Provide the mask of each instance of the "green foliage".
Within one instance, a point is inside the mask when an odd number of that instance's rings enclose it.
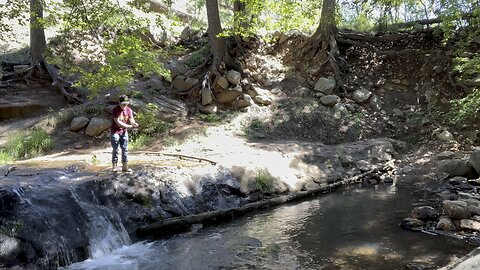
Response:
[[[244,10],[238,11],[232,16],[228,13],[222,13],[222,18],[225,22],[225,30],[222,36],[238,35],[243,37],[258,36],[267,37],[268,34],[278,31],[287,32],[288,30],[297,29],[304,32],[311,32],[318,23],[319,5],[318,1],[306,1],[284,0],[280,2],[273,0],[240,0],[244,5]]]
[[[85,107],[82,112],[88,115],[97,115],[95,116],[102,115],[105,111],[105,106],[101,104],[90,104],[86,106]]]
[[[25,26],[28,22],[27,16],[25,16],[29,9],[28,1],[4,1],[0,3],[0,40],[6,40],[9,38],[11,38],[14,30],[12,23],[13,21],[20,26]]]
[[[459,123],[464,122],[470,119],[476,115],[480,107],[480,89],[476,88],[472,93],[461,99],[453,100],[450,102],[452,106],[451,109],[447,115],[454,123]]]
[[[202,116],[202,120],[209,123],[221,123],[223,118],[220,115],[216,114],[209,114]]]
[[[37,129],[29,132],[23,132],[9,138],[6,143],[4,150],[3,148],[4,155],[12,157],[14,159],[24,159],[31,158],[42,155],[46,153],[53,148],[53,141],[48,133],[43,130]]]
[[[91,164],[95,166],[97,166],[100,162],[96,155],[92,155],[91,160]]]
[[[140,91],[135,91],[137,90],[133,91],[132,92],[130,96],[133,98],[140,99],[144,98],[143,97],[143,93]]]
[[[185,63],[188,67],[193,68],[197,67],[198,66],[203,63],[210,52],[210,48],[209,46],[205,46],[194,52],[186,59]]]
[[[265,193],[269,193],[274,191],[274,177],[266,170],[259,170],[256,175],[254,181],[255,179],[255,187],[258,188],[261,192]]]
[[[471,57],[458,57],[454,59],[454,71],[455,71],[465,77],[467,77],[475,75],[480,74],[480,55],[474,55]]]
[[[143,40],[135,36],[120,36],[106,47],[107,52],[105,64],[100,64],[97,70],[90,72],[83,72],[81,79],[78,81],[78,85],[86,87],[92,91],[92,95],[97,95],[100,90],[116,87],[124,89],[132,82],[135,74],[138,73],[148,76],[155,74],[161,75],[165,77],[170,77],[170,73],[160,63],[156,61],[156,54],[151,51],[147,50],[148,46]]]
[[[7,164],[14,160],[13,159],[6,151],[7,150],[1,149],[0,150],[0,164]]]
[[[255,118],[244,124],[243,129],[244,132],[247,137],[252,138],[256,137],[257,134],[270,131],[270,126],[266,123],[260,119],[256,118]]]
[[[477,45],[473,43],[474,38],[480,37],[480,30],[478,26],[480,23],[480,9],[475,1],[454,1],[446,0],[442,3],[444,4],[439,14],[442,19],[441,27],[444,32],[444,40],[446,44],[449,40],[455,42],[455,58],[453,62],[453,70],[456,76],[465,80],[480,76],[480,56],[478,52]],[[464,122],[476,116],[480,103],[480,92],[477,87],[470,94],[463,98],[451,101],[451,108],[447,116],[455,123],[459,123]]]
[[[171,146],[177,145],[178,142],[176,138],[172,136],[168,135],[164,137],[163,144],[168,147]]]
[[[146,147],[147,146],[154,141],[154,138],[146,134],[141,134],[137,136],[129,142],[129,147],[132,151],[139,150]]]
[[[157,114],[158,108],[155,104],[149,103],[147,106],[148,111],[140,112],[135,116],[136,121],[139,125],[139,134],[151,134],[158,133],[163,134],[167,133],[170,128],[171,128],[171,124],[162,121],[158,119]]]

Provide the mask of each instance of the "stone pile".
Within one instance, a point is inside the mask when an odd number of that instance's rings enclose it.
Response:
[[[443,234],[447,232],[473,237],[480,232],[480,177],[480,148],[472,153],[466,160],[458,153],[446,151],[437,156],[438,163],[447,176],[446,188],[437,193],[440,203],[435,208],[431,206],[423,206],[414,208],[411,213],[410,217],[406,218],[400,225],[404,229],[416,231],[431,231]]]

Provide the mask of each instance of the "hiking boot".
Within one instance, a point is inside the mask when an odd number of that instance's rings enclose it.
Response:
[[[112,170],[110,170],[114,173],[118,172],[117,164],[116,163],[112,163]]]
[[[125,172],[129,173],[132,172],[132,171],[133,170],[128,168],[128,164],[127,162],[123,162],[122,165],[122,171]]]

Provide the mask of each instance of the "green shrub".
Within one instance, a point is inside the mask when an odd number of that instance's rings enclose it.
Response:
[[[151,134],[158,133],[163,134],[167,133],[170,128],[171,128],[171,124],[162,121],[158,119],[157,114],[158,107],[154,104],[149,103],[147,106],[148,110],[144,112],[139,112],[135,118],[139,126],[139,134]]]
[[[133,151],[141,149],[149,145],[154,139],[154,138],[146,134],[141,134],[132,139],[132,140],[129,144],[129,148]]]
[[[8,155],[14,159],[24,159],[31,158],[42,155],[46,153],[53,148],[53,141],[50,135],[46,131],[38,129],[27,132],[19,133],[15,135],[8,139],[6,146],[4,150]]]
[[[243,131],[248,138],[254,138],[255,134],[262,133],[266,133],[270,132],[271,129],[269,125],[265,122],[260,119],[257,118],[253,119],[244,125],[243,130]]]
[[[265,170],[259,170],[256,175],[255,178],[255,185],[261,192],[268,193],[273,191],[274,190],[273,186],[274,180],[273,176],[271,176],[269,172]]]
[[[202,116],[202,120],[208,123],[221,123],[223,119],[223,117],[217,114],[209,114]]]
[[[0,149],[0,164],[6,164],[12,161],[13,159],[6,151],[2,149],[1,151]]]
[[[450,110],[447,115],[454,123],[459,123],[464,122],[470,118],[475,117],[480,107],[480,89],[475,89],[472,93],[461,99],[455,100],[450,101],[452,106]]]
[[[136,91],[132,91],[131,96],[132,98],[141,99],[143,98],[143,93],[140,91],[134,90]]]
[[[207,46],[205,46],[200,49],[194,52],[186,59],[185,63],[188,67],[193,68],[198,66],[204,62],[210,51],[210,48]]]

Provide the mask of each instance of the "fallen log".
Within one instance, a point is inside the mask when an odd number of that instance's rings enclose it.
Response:
[[[250,203],[248,203],[240,207],[211,211],[198,214],[173,218],[157,222],[140,228],[136,230],[137,236],[142,238],[153,237],[163,237],[185,231],[189,229],[191,225],[200,223],[206,225],[210,225],[231,220],[236,217],[240,216],[252,211],[259,209],[267,208],[308,197],[321,193],[325,193],[338,188],[352,184],[369,175],[392,167],[392,162],[388,162],[383,167],[370,170],[358,175],[339,181],[321,186],[317,188],[305,191],[298,191],[287,195],[283,195],[273,198]]]
[[[166,153],[157,152],[147,151],[138,151],[134,153],[149,155],[156,155],[161,156],[159,155],[167,156],[178,157],[182,158],[193,159],[201,161],[205,161],[215,165],[217,164],[217,162],[209,159],[198,157],[180,154]]]

